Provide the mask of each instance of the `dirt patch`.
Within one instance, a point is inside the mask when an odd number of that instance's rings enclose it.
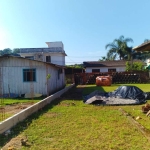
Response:
[[[22,148],[24,145],[24,147],[28,147],[28,149],[31,145],[31,143],[28,143],[28,141],[27,137],[19,136],[18,136],[14,138],[9,141],[2,149],[3,150],[18,150]]]
[[[12,116],[17,113],[19,113],[21,110],[25,109],[34,104],[35,103],[28,102],[27,103],[23,103],[19,104],[21,103],[17,104],[13,104],[4,106],[0,109],[0,113],[1,113],[5,114],[5,118],[4,119],[8,118],[8,117]]]

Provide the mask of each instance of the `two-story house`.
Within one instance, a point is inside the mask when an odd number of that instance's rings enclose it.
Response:
[[[46,48],[20,48],[20,56],[28,59],[36,60],[45,62],[49,62],[55,64],[65,66],[65,56],[67,56],[64,50],[64,46],[62,42],[47,42],[45,43],[49,46]]]

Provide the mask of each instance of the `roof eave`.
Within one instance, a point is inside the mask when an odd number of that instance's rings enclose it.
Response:
[[[134,48],[133,49],[133,50],[138,51],[150,51],[150,43],[146,43],[146,44],[138,46]]]

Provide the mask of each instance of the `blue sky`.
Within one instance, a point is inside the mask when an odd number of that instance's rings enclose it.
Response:
[[[111,42],[115,39],[122,35],[132,38],[135,42],[128,45],[131,46],[135,46],[139,45],[146,39],[150,39],[150,26],[149,11],[150,1],[148,0],[139,1],[135,0],[67,0],[0,0],[0,49],[9,48],[21,48],[44,47],[48,47],[44,42],[62,41],[67,55],[66,60],[66,64],[70,64],[81,63],[84,61],[97,61],[101,56],[105,56],[107,52],[105,45]]]

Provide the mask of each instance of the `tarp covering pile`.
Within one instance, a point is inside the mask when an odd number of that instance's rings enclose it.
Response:
[[[136,104],[141,104],[146,102],[146,100],[147,94],[142,91],[142,90],[135,86],[121,86],[116,89],[116,90],[112,92],[106,93],[99,91],[98,90],[93,92],[86,96],[84,96],[84,98],[83,102],[87,104],[94,104],[111,105],[119,105]]]

